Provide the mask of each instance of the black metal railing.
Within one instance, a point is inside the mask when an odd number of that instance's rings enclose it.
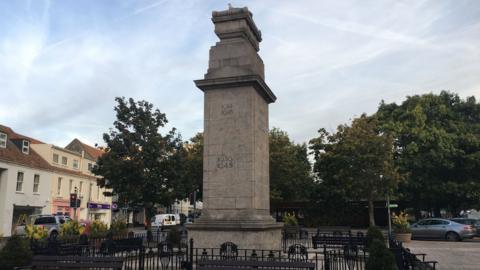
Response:
[[[152,269],[195,270],[201,261],[212,260],[230,260],[296,262],[307,262],[315,264],[315,270],[348,270],[352,269],[363,270],[369,257],[364,245],[365,239],[364,235],[326,234],[312,236],[312,247],[316,244],[316,250],[297,243],[288,246],[284,246],[287,242],[282,240],[282,250],[239,249],[234,243],[227,242],[218,247],[211,248],[195,247],[193,239],[186,241],[186,235],[182,236],[182,241],[173,244],[169,241],[168,232],[160,232],[149,235],[143,234],[131,234],[126,237],[89,238],[84,236],[75,238],[68,238],[58,239],[52,238],[45,241],[31,241],[31,247],[34,255],[79,256],[88,256],[97,257],[101,256],[120,257],[124,259],[124,269]],[[422,269],[435,269],[437,262],[433,261],[425,261],[425,254],[414,254],[408,248],[404,248],[400,242],[390,239],[390,249],[393,253],[399,270]]]
[[[368,256],[365,250],[361,250],[354,246],[346,246],[342,249],[332,250],[327,250],[326,245],[324,248],[324,270],[361,270],[365,269],[366,263],[368,259]]]
[[[394,254],[396,263],[399,270],[435,270],[438,263],[437,261],[425,261],[426,254],[422,253],[412,253],[410,249],[403,247],[402,242],[397,241],[393,238],[389,238],[390,251]]]

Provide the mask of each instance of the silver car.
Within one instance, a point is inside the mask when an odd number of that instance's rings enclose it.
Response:
[[[60,229],[60,225],[71,220],[70,217],[61,215],[33,215],[29,217],[31,221],[34,226],[43,226],[47,231],[49,237],[54,237],[58,236]],[[25,228],[26,224],[16,226],[15,233],[18,235],[25,235]]]
[[[445,219],[433,218],[428,218],[430,219],[425,219],[411,225],[412,234],[412,238],[420,238],[441,239],[445,239],[451,241],[460,241],[464,239],[469,239],[475,237],[475,229],[470,225],[461,224],[450,220]]]

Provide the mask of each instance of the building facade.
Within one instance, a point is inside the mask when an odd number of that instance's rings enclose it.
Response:
[[[50,194],[53,169],[31,146],[40,141],[15,133],[11,128],[0,125],[0,235],[6,236],[10,236],[16,225],[22,223],[25,217],[36,214],[46,214],[50,213],[51,198]]]
[[[97,186],[96,178],[91,172],[101,151],[92,147],[83,144],[77,138],[64,148],[50,144],[38,143],[32,144],[32,148],[40,154],[52,167],[51,188],[50,192],[51,196],[51,203],[50,212],[54,214],[58,213],[67,214],[80,220],[100,220],[108,224],[111,222],[111,197],[104,196],[105,189]],[[77,196],[80,200],[80,207],[75,210],[70,207],[70,193],[77,193]],[[97,150],[97,156],[93,156],[85,150],[80,150],[74,147],[76,142],[90,148]]]

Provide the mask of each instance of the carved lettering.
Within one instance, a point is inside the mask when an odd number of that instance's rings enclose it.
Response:
[[[232,168],[233,166],[233,158],[225,155],[220,155],[222,156],[217,157],[217,165],[216,165],[218,169]]]
[[[233,105],[231,104],[223,104],[222,107],[222,115],[232,115],[233,113]]]

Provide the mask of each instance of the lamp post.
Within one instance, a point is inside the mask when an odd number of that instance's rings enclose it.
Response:
[[[387,206],[388,222],[388,234],[389,240],[392,236],[392,232],[391,221],[390,202],[390,196],[388,191],[387,194]]]
[[[77,195],[78,190],[76,186],[74,189],[74,193],[76,194],[75,198],[74,207],[74,220],[77,221],[77,215],[78,199],[78,193]]]

